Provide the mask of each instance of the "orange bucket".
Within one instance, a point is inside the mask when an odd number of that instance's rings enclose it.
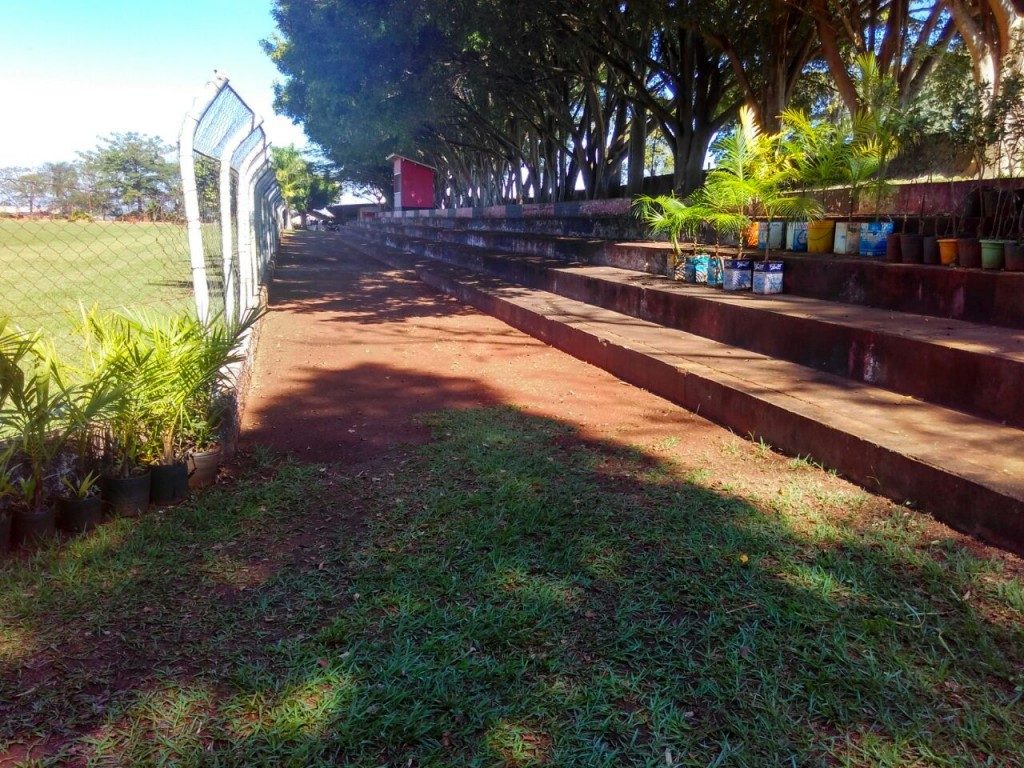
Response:
[[[946,238],[937,240],[939,251],[939,256],[940,264],[945,265],[953,265],[957,263],[958,255],[958,241],[954,238]]]
[[[755,221],[750,224],[744,233],[744,242],[746,247],[753,248],[757,248],[759,240],[759,224]]]

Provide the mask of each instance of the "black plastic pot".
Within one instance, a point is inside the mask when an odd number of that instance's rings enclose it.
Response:
[[[134,517],[144,512],[148,508],[150,496],[151,474],[148,470],[142,474],[125,477],[105,478],[103,490],[103,497],[112,515]]]
[[[905,233],[900,235],[899,234],[901,258],[902,263],[913,264],[919,264],[923,263],[923,238],[921,234]]]
[[[12,517],[11,512],[5,510],[0,512],[0,556],[6,555],[9,551],[11,546],[11,539]]]
[[[932,265],[936,265],[940,262],[937,242],[937,238],[933,236],[922,236],[922,263]]]
[[[185,462],[178,462],[174,464],[153,466],[151,470],[150,502],[156,505],[164,506],[178,503],[186,499],[189,493],[188,474],[188,469]]]
[[[958,260],[959,266],[967,268],[981,268],[981,246],[978,238],[968,237],[958,238]]]
[[[1009,242],[1004,244],[1004,267],[1006,271],[1013,271],[1017,272],[1024,271],[1024,246],[1019,242]]]
[[[100,523],[102,518],[102,499],[98,496],[83,498],[57,498],[57,525],[60,530],[73,534],[84,533],[90,530]]]
[[[54,537],[56,516],[54,507],[45,507],[37,510],[15,509],[13,513],[11,535],[11,546],[35,545]]]
[[[193,454],[189,457],[188,464],[189,473],[188,484],[190,489],[201,489],[214,483],[223,458],[223,453],[221,448]]]
[[[900,263],[902,259],[901,245],[902,243],[901,235],[890,233],[886,240],[886,248],[885,255],[887,263]]]

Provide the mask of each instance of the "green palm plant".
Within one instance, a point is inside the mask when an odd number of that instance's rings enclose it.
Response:
[[[673,249],[670,264],[670,272],[674,272],[681,255],[680,241],[684,238],[689,239],[696,245],[701,226],[710,218],[711,211],[698,203],[681,199],[673,195],[652,196],[642,195],[635,199],[633,206],[635,214],[644,222],[651,233],[668,237]]]
[[[847,181],[854,144],[851,133],[844,123],[836,123],[826,120],[812,120],[804,110],[789,108],[782,113],[782,144],[792,163],[796,182],[805,189],[810,188],[822,194],[827,187]]]
[[[226,324],[220,316],[205,325],[192,315],[184,314],[170,316],[149,312],[137,312],[129,318],[152,353],[149,364],[164,375],[156,377],[150,396],[151,422],[159,443],[161,463],[170,464],[183,459],[190,427],[201,411],[210,412],[208,406],[225,375],[225,367],[244,360],[238,349],[240,338],[259,317],[259,312],[253,312],[236,324]]]
[[[83,312],[79,326],[85,351],[83,367],[79,375],[85,379],[105,376],[117,387],[118,396],[104,425],[104,454],[108,472],[114,476],[128,476],[156,458],[158,444],[153,423],[152,402],[156,393],[165,388],[167,375],[156,363],[152,349],[147,346],[135,323],[129,317],[116,313],[101,313],[94,308]]]
[[[794,155],[781,134],[765,134],[757,124],[752,110],[743,106],[736,130],[720,138],[715,145],[715,152],[718,159],[715,168],[709,172],[705,185],[707,198],[721,214],[748,217],[761,216],[765,218],[770,229],[773,222],[782,218],[820,216],[820,207],[814,200],[793,191],[800,178]],[[768,259],[770,244],[766,238],[764,257]],[[741,239],[740,250],[742,255],[743,244]]]
[[[0,409],[0,432],[10,436],[14,451],[22,461],[25,471],[18,483],[28,511],[38,511],[44,507],[48,472],[54,469],[54,461],[80,433],[107,416],[117,397],[117,392],[104,376],[77,383],[70,383],[53,354],[36,336],[30,336],[31,346],[16,364],[8,357],[0,368],[1,388],[5,394],[4,406]],[[18,352],[24,348],[17,345]]]
[[[853,116],[852,127],[855,143],[867,159],[874,163],[874,170],[868,175],[874,179],[872,186],[875,203],[875,216],[879,213],[882,197],[889,188],[887,171],[906,139],[911,122],[908,110],[901,106],[898,82],[890,75],[882,71],[873,53],[864,53],[856,56],[854,76],[861,107]]]
[[[749,219],[741,213],[731,211],[725,206],[719,205],[708,190],[702,187],[685,200],[679,199],[674,194],[654,197],[644,195],[635,199],[633,206],[637,216],[646,224],[651,233],[668,236],[673,249],[671,268],[673,272],[681,254],[680,241],[685,238],[691,241],[695,251],[702,228],[706,225],[716,232],[741,232],[749,223]]]

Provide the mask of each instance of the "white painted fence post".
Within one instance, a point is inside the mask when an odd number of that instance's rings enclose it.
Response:
[[[182,180],[188,242],[197,315],[204,325],[209,322],[209,291],[202,237],[200,211],[193,153],[195,133],[202,118],[227,83],[227,78],[216,74],[196,99],[191,109],[184,120],[179,138],[179,163]]]

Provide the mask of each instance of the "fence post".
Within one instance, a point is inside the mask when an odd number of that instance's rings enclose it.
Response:
[[[220,155],[220,208],[221,220],[224,304],[225,323],[233,323],[236,318],[234,271],[232,267],[232,260],[234,245],[232,234],[231,191],[231,160],[239,146],[262,125],[262,117],[254,115],[248,125],[244,126],[228,139]]]
[[[184,120],[179,138],[179,163],[182,180],[187,232],[193,281],[193,288],[198,318],[205,326],[209,321],[209,290],[203,245],[198,194],[193,153],[195,134],[201,120],[227,83],[227,78],[217,74],[199,95]]]
[[[252,210],[254,194],[253,183],[254,171],[267,152],[265,138],[254,147],[243,161],[239,170],[237,223],[239,243],[239,267],[241,278],[240,300],[243,313],[247,313],[251,308],[256,289],[254,283],[254,271],[252,261],[254,246],[252,234]]]

